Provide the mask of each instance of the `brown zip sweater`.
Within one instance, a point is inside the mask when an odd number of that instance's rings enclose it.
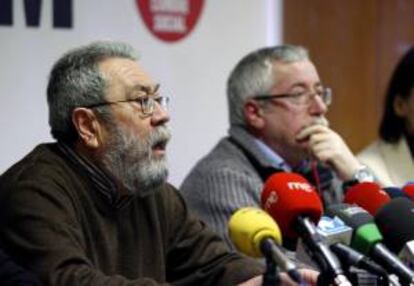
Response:
[[[1,227],[0,238],[1,246],[22,265],[37,274],[45,285],[166,285],[170,283],[176,285],[234,285],[262,273],[262,268],[257,262],[227,251],[224,243],[189,212],[183,200],[171,185],[165,184],[152,194],[143,198],[134,197],[120,208],[116,208],[107,197],[98,192],[96,184],[83,168],[70,161],[57,144],[42,144],[0,177],[0,217]]]

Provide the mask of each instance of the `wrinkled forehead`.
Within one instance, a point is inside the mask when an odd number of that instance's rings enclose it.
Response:
[[[142,67],[139,62],[130,59],[120,58],[109,58],[104,60],[99,64],[99,68],[107,83],[107,91],[106,95],[107,99],[116,100],[125,99],[125,96],[137,89],[137,87],[142,87],[150,89],[156,85],[151,77]]]
[[[291,88],[295,86],[312,87],[316,86],[321,84],[321,80],[314,64],[309,60],[300,60],[302,61],[286,62],[281,62],[279,61],[274,63],[273,66],[274,82],[276,86],[282,89],[287,89]]]

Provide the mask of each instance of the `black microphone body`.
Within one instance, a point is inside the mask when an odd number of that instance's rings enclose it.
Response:
[[[412,265],[414,261],[414,253],[413,249],[414,243],[414,202],[408,199],[401,198],[397,198],[384,206],[375,216],[375,221],[384,237],[384,244],[395,253],[398,253],[401,259],[405,261],[407,264]]]
[[[301,237],[303,238],[305,249],[320,267],[322,271],[318,279],[324,283],[339,286],[349,286],[351,285],[344,273],[338,260],[326,244],[323,243],[322,238],[317,232],[314,223],[317,223],[322,215],[323,209],[322,203],[314,188],[306,179],[299,175],[294,173],[283,172],[274,174],[267,179],[264,185],[261,197],[261,202],[263,209],[267,211],[279,225],[285,238],[295,239]]]
[[[398,276],[402,283],[402,285],[414,285],[414,277],[413,273],[410,268],[405,265],[402,261],[397,258],[395,254],[390,251],[384,244],[380,243],[376,243],[371,249],[371,254],[372,258],[383,265],[389,271],[394,273]]]
[[[346,245],[342,243],[335,243],[330,246],[331,250],[337,255],[341,262],[349,266],[353,266],[358,268],[363,269],[373,274],[376,274],[382,280],[385,285],[389,285],[389,280],[388,273],[379,265],[370,259],[366,256]]]
[[[377,227],[373,221],[373,217],[367,212],[361,208],[354,205],[342,204],[340,205],[332,206],[328,209],[327,214],[332,217],[337,216],[343,220],[348,225],[352,227],[354,231],[351,245],[360,251],[369,255],[375,261],[383,266],[388,271],[398,276],[403,285],[414,285],[414,273],[393,253],[383,244],[381,243],[382,237]]]
[[[318,232],[316,231],[316,227],[311,220],[306,217],[299,216],[296,221],[296,227],[298,232],[302,234],[302,238],[306,248],[307,248],[309,256],[318,264],[321,269],[326,281],[331,281],[334,285],[343,286],[347,285],[351,285],[345,275],[340,263],[338,259],[331,251],[328,246],[324,243],[322,238]]]
[[[298,270],[296,265],[289,259],[286,256],[280,248],[273,239],[269,238],[264,238],[260,243],[260,249],[266,258],[267,259],[274,262],[278,266],[279,266],[282,271],[286,272],[292,280],[300,284],[302,282],[302,278]]]

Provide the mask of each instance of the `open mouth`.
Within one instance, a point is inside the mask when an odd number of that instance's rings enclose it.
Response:
[[[167,140],[164,140],[157,142],[153,145],[152,146],[152,150],[156,153],[160,153],[164,154],[166,150]]]

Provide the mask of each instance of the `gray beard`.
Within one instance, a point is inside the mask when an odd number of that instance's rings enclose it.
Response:
[[[153,192],[158,187],[165,182],[168,176],[167,160],[165,156],[159,157],[154,157],[152,151],[152,147],[159,142],[168,141],[171,137],[170,132],[166,126],[160,126],[151,133],[148,138],[142,139],[128,129],[118,125],[109,123],[108,129],[112,137],[106,145],[102,155],[101,161],[104,168],[125,187],[129,194],[136,195],[143,197]]]

